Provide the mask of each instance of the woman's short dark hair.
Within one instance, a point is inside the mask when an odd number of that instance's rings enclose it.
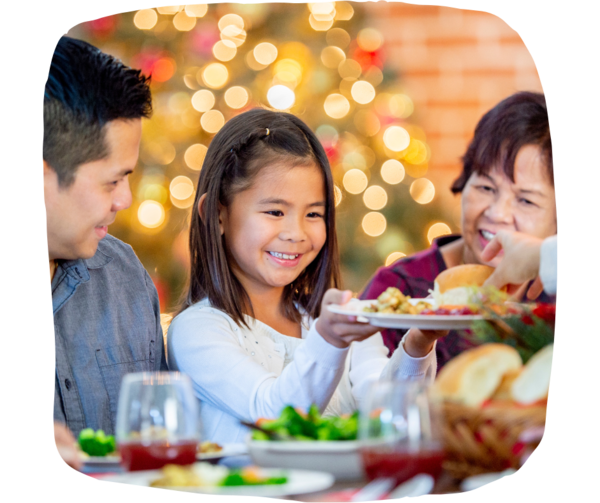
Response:
[[[73,182],[77,168],[82,164],[103,159],[109,155],[105,141],[105,125],[114,119],[136,119],[150,116],[152,111],[149,78],[142,75],[140,70],[131,69],[118,60],[83,41],[62,36],[53,55],[44,95],[44,125],[43,158],[56,173],[61,186],[68,186]]]
[[[543,94],[531,92],[519,92],[503,100],[483,116],[476,127],[474,136],[463,158],[463,170],[461,174],[454,182],[451,188],[453,193],[461,193],[473,173],[481,174],[487,174],[496,167],[501,167],[505,174],[514,182],[514,163],[517,155],[521,148],[527,145],[535,145],[540,147],[545,163],[549,180],[554,183],[553,171],[552,150],[546,102]]]
[[[187,286],[179,312],[199,301],[208,298],[212,306],[225,312],[237,323],[245,326],[244,313],[253,316],[253,309],[248,295],[229,267],[224,237],[219,231],[219,205],[228,207],[236,194],[249,188],[260,170],[277,162],[286,168],[315,164],[323,174],[326,198],[325,221],[327,233],[325,244],[317,256],[292,284],[285,286],[283,295],[284,313],[289,320],[301,322],[300,308],[313,318],[318,317],[322,298],[327,289],[339,286],[339,262],[335,223],[334,183],[326,153],[316,136],[303,121],[291,114],[256,108],[243,113],[229,120],[210,143],[200,174],[190,225],[189,243],[191,268]],[[198,203],[202,194],[206,194],[203,206],[204,219],[199,218]]]

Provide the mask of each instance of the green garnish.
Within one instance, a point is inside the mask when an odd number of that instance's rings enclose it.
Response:
[[[356,440],[358,428],[358,410],[348,417],[321,417],[317,406],[313,404],[309,409],[306,415],[302,415],[291,406],[285,407],[277,420],[261,421],[260,425],[263,429],[277,433],[283,437],[292,437],[297,440],[310,441],[319,440],[323,441],[342,440]],[[259,431],[253,431],[252,436],[253,440],[270,440],[267,435]]]
[[[114,436],[105,434],[103,430],[99,430],[95,432],[92,428],[86,428],[81,431],[78,438],[79,445],[82,451],[90,456],[97,457],[102,457],[115,451],[116,448]]]

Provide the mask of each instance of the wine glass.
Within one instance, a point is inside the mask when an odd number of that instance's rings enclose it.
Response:
[[[200,438],[199,403],[193,392],[189,377],[178,372],[143,372],[127,374],[122,381],[118,404],[116,424],[116,439],[123,467],[129,471],[158,469],[167,464],[187,465],[195,462],[197,449]]]
[[[426,473],[437,479],[441,473],[444,456],[443,445],[441,441],[441,411],[437,403],[431,399],[427,386],[420,382],[378,381],[372,384],[365,400],[361,407],[359,419],[359,435],[361,456],[367,477],[371,480],[383,478],[390,479],[397,485],[402,483],[421,473]]]

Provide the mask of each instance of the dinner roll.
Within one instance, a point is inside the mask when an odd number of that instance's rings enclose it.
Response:
[[[433,296],[436,303],[437,307],[448,305],[458,306],[468,304],[473,291],[473,287],[481,287],[486,280],[493,272],[494,268],[486,265],[472,264],[466,264],[447,269],[438,275],[434,282]]]
[[[549,388],[552,358],[553,352],[553,343],[546,346],[532,356],[524,367],[522,372],[513,382],[511,388],[511,394],[513,399],[517,402],[526,405],[547,398]]]
[[[509,345],[495,343],[489,343],[463,352],[448,362],[442,369],[433,385],[432,392],[436,397],[476,407],[486,400],[491,397],[501,382],[505,373],[522,368],[522,361],[518,352]]]

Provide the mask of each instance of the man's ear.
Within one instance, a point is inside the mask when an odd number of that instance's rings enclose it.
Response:
[[[201,220],[205,223],[205,211],[204,204],[206,199],[207,193],[203,193],[198,202],[198,206],[197,209]],[[220,234],[223,235],[224,231],[223,220],[225,217],[225,208],[219,204],[219,224]]]

